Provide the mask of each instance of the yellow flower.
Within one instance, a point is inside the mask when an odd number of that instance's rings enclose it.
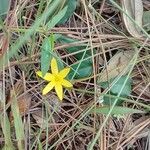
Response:
[[[45,88],[43,89],[42,94],[44,95],[46,94],[54,88],[55,88],[56,93],[61,101],[63,98],[63,87],[69,88],[73,86],[70,82],[65,79],[64,79],[68,74],[70,70],[70,68],[65,68],[59,72],[58,69],[58,67],[57,62],[55,58],[52,58],[51,63],[51,72],[53,73],[46,73],[44,77],[43,78],[42,73],[41,71],[37,71],[36,74],[45,80],[49,82]]]

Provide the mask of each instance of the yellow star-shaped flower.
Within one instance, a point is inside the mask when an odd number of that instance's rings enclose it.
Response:
[[[43,78],[42,73],[41,71],[37,71],[36,74],[40,77],[49,82],[43,90],[42,93],[44,95],[46,94],[54,88],[55,88],[56,93],[61,101],[63,98],[63,87],[70,88],[73,86],[68,80],[64,79],[68,74],[70,70],[70,68],[65,68],[60,71],[59,73],[58,68],[57,62],[55,58],[52,58],[51,63],[51,72],[53,73],[46,73],[44,77]]]

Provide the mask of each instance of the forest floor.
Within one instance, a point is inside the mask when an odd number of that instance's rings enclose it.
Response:
[[[0,125],[0,149],[7,150],[94,150],[150,150],[150,0],[137,0],[135,1],[125,0],[118,1],[112,0],[10,0],[0,1],[0,14],[7,12],[1,16],[0,21]]]

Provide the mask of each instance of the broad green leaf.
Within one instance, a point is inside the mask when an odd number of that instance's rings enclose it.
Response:
[[[145,113],[143,111],[136,109],[126,107],[116,106],[115,106],[112,111],[111,114],[112,115],[123,115],[137,113]],[[110,107],[108,106],[104,106],[106,107],[99,107],[92,109],[90,113],[102,114],[107,115],[109,113],[110,109]]]
[[[106,93],[111,95],[108,97],[109,96],[104,96],[103,100],[103,104],[106,105],[112,105],[114,102],[116,98],[113,96],[118,96],[116,95],[120,94],[120,97],[125,98],[130,95],[132,90],[131,89],[131,85],[132,81],[129,77],[128,80],[127,78],[127,76],[123,76],[115,82],[115,79],[112,79],[108,82],[103,82],[99,84],[103,87],[101,88],[104,88],[105,89],[109,87],[110,86],[111,86],[110,90]],[[124,102],[121,100],[119,98],[116,104],[118,106],[122,104]],[[125,85],[124,85],[124,83],[126,81]],[[123,88],[123,84],[124,86]],[[111,96],[112,94],[112,98]],[[127,79],[127,82],[126,80]]]
[[[79,79],[83,78],[88,77],[92,74],[93,69],[92,66],[91,62],[90,64],[88,60],[84,60],[83,63],[82,61],[80,65],[79,63],[71,65],[71,70],[68,76],[68,77],[70,80],[73,79]]]
[[[59,70],[63,69],[64,67],[62,60],[58,57],[57,53],[53,51],[54,49],[54,40],[55,40],[53,36],[53,34],[49,37],[44,39],[42,46],[41,57],[41,69],[43,76],[47,73],[50,68],[50,63],[52,58],[53,58],[54,56],[57,61],[58,66]]]
[[[52,43],[54,43],[52,35],[49,37],[44,39],[43,42],[41,52],[41,69],[43,76],[44,76],[49,69],[50,67],[50,62],[53,56],[53,50],[54,46],[53,48],[54,44]]]
[[[61,10],[54,16],[52,18],[47,24],[48,28],[49,29],[53,28],[63,17],[66,13],[67,11],[67,6],[65,7]]]
[[[77,60],[79,61],[72,65],[71,66],[71,70],[68,76],[69,79],[79,79],[88,77],[92,74],[93,70],[91,54],[91,51],[87,50],[87,47],[85,46],[71,46],[73,47],[66,48],[66,51],[71,54],[71,53],[78,52],[78,53],[74,55]],[[78,42],[79,41],[71,38],[69,38],[67,37],[59,34],[55,34],[55,40],[63,44],[70,43]],[[82,51],[82,52],[79,51],[83,50]],[[86,60],[81,60],[84,59]]]
[[[120,80],[119,78],[114,84],[115,79],[112,79],[108,82],[106,82],[100,83],[101,86],[106,89],[107,88],[112,84],[112,87],[110,88],[110,92],[116,95],[120,93],[120,90],[121,92],[121,94],[119,95],[124,96],[129,96],[131,93],[131,85],[132,81],[131,78],[126,77],[128,76],[122,76],[121,78],[120,76]],[[124,84],[125,82],[125,86]],[[122,92],[121,90],[122,89]]]
[[[9,8],[9,1],[11,0],[0,0],[0,16],[6,14]]]
[[[106,93],[110,95],[108,96],[104,96],[103,99],[103,104],[106,105],[110,106],[113,105],[113,104],[116,99],[114,96],[116,96],[116,97],[118,96],[110,92]],[[126,98],[126,96],[120,96],[120,98],[119,97],[116,104],[116,106],[121,106],[123,102],[124,102],[121,98]]]
[[[143,17],[143,21],[144,27],[146,30],[146,31],[150,31],[150,10],[148,11],[144,11]]]
[[[90,57],[92,55],[90,50],[89,49],[88,51],[86,46],[74,46],[66,48],[67,52],[71,54],[71,53],[78,52],[78,53],[74,55],[79,61],[80,59]],[[78,40],[70,38],[67,37],[59,34],[55,35],[55,36],[57,39],[57,41],[63,44],[70,43],[78,42]],[[92,62],[92,59],[89,59],[90,62]],[[82,52],[79,51],[83,50],[82,51]]]
[[[64,24],[73,14],[76,8],[77,4],[77,0],[67,0],[66,5],[67,7],[68,5],[67,10],[65,14],[61,20],[60,20],[58,24]]]

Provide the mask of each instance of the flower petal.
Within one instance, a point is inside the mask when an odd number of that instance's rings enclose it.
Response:
[[[44,77],[42,76],[42,72],[41,71],[37,71],[36,74],[40,77],[47,81],[50,81],[54,78],[52,74],[50,73],[46,73]]]
[[[68,74],[70,70],[70,68],[65,68],[59,72],[59,75],[63,78],[65,78]]]
[[[55,83],[51,82],[50,83],[49,82],[43,90],[42,93],[44,95],[48,93],[50,91],[51,91],[54,86],[54,84]]]
[[[56,83],[55,88],[56,93],[60,100],[64,99],[63,98],[63,89],[61,84],[57,84]]]
[[[63,79],[61,83],[63,86],[68,88],[73,87],[72,83],[64,79]]]
[[[58,67],[56,59],[53,57],[51,61],[51,68],[52,74],[57,74],[58,72]]]

